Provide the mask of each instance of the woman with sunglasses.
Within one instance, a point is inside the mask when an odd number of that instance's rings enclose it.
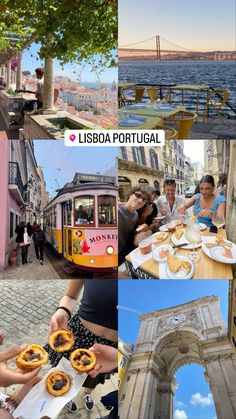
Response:
[[[207,175],[203,176],[199,183],[199,193],[197,193],[191,198],[183,205],[179,209],[180,214],[184,214],[189,207],[194,206],[194,214],[198,219],[199,223],[203,223],[209,228],[213,227],[212,219],[213,215],[218,216],[224,220],[226,206],[225,202],[226,202],[225,196],[215,193],[215,185],[213,176]]]
[[[134,237],[136,232],[135,230],[137,226],[139,217],[137,210],[141,208],[150,201],[151,197],[151,192],[139,185],[134,187],[129,191],[128,198],[127,202],[123,205],[119,207],[118,212],[119,234],[118,250],[119,256],[119,265],[123,263],[127,254],[134,249]]]
[[[185,200],[182,196],[176,195],[176,183],[174,179],[166,179],[163,186],[164,188],[164,195],[159,197],[156,202],[157,207],[158,211],[161,215],[166,216],[162,221],[164,224],[173,220],[175,220],[179,218],[179,207],[183,206]]]

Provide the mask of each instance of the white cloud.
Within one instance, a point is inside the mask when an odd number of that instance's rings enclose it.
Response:
[[[177,407],[186,407],[186,404],[181,401],[176,401],[175,404]]]
[[[188,419],[188,417],[184,410],[181,410],[177,409],[176,411],[175,409],[174,415],[174,419]]]
[[[200,405],[200,406],[204,407],[209,406],[213,404],[213,398],[211,393],[207,393],[209,394],[206,396],[204,396],[199,393],[196,393],[191,396],[190,404],[194,406]]]

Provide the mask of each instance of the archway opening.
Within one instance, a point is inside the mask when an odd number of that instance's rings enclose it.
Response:
[[[207,418],[212,419],[216,418],[216,414],[214,404],[214,402],[209,383],[207,381],[205,374],[205,369],[201,365],[195,364],[184,365],[178,369],[175,375],[176,387],[174,401],[174,419],[205,419]]]

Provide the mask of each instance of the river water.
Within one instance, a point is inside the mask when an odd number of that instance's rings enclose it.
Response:
[[[134,61],[122,62],[119,62],[119,69],[118,73],[119,77],[119,81],[127,82],[159,84],[198,84],[207,85],[215,88],[228,89],[230,92],[230,96],[228,102],[235,110],[236,106],[236,65],[235,61]],[[174,96],[174,101],[178,101],[178,94]],[[191,100],[191,94],[189,96]]]

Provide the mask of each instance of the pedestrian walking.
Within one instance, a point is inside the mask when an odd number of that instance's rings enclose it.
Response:
[[[29,237],[31,237],[33,233],[33,229],[29,221],[26,226],[27,230],[27,233]]]
[[[33,234],[33,238],[35,249],[36,257],[37,261],[40,261],[40,264],[43,265],[44,258],[43,255],[45,238],[45,234],[44,232],[39,225],[36,225],[35,230]]]
[[[26,264],[28,263],[27,259],[28,255],[28,248],[31,243],[31,240],[27,232],[27,228],[25,224],[26,223],[22,221],[19,225],[19,226],[16,227],[15,232],[17,234],[16,239],[16,243],[19,243],[21,250],[22,264]]]

